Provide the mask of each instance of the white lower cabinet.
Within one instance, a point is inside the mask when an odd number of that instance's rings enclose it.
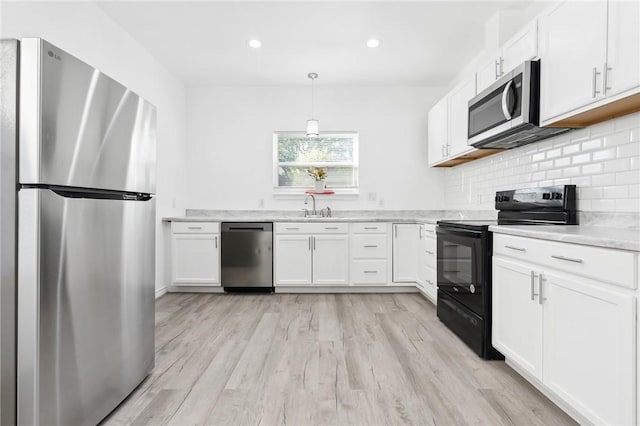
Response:
[[[500,258],[493,256],[492,299],[492,345],[509,359],[515,362],[523,369],[537,379],[542,379],[542,329],[543,325],[542,308],[537,299],[536,278],[536,273],[531,266]]]
[[[317,235],[312,237],[313,253],[312,270],[313,268],[313,283],[321,285],[347,285],[349,281],[348,235]]]
[[[492,301],[492,343],[505,357],[586,420],[595,424],[609,424],[622,425],[636,424],[636,306],[637,302],[635,268],[638,256],[630,252],[589,247],[494,234]],[[619,281],[620,285],[608,284],[594,274],[589,275],[584,272],[607,256],[607,264],[618,265],[611,282]],[[631,254],[636,260],[629,265],[626,261]],[[606,264],[600,263],[600,268],[607,269]]]
[[[311,223],[277,223],[276,227],[275,244],[275,284],[283,286],[320,285],[349,285],[349,247],[348,228],[347,224]]]
[[[285,285],[307,285],[312,283],[312,257],[311,236],[307,235],[285,235],[275,235],[275,264],[276,284]]]
[[[393,224],[393,283],[416,283],[417,279],[418,265],[419,225],[415,224]]]
[[[437,276],[436,269],[437,259],[436,254],[437,250],[437,246],[435,230],[435,225],[431,224],[420,224],[419,229],[418,267],[416,285],[433,303],[437,303]]]
[[[172,286],[220,286],[220,244],[219,223],[172,222]]]
[[[373,223],[352,223],[350,229],[350,255],[351,259],[350,268],[350,283],[356,285],[381,286],[387,285],[391,281],[389,264],[391,245],[389,242],[389,223],[375,222]]]
[[[542,278],[544,317],[544,338],[543,345],[544,383],[555,393],[596,424],[627,425],[635,423],[634,402],[635,370],[635,297],[624,292],[600,287],[570,275],[551,273],[543,273]]]

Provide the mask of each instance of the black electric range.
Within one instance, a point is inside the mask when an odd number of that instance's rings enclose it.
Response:
[[[502,355],[491,346],[491,276],[492,234],[488,228],[493,225],[577,224],[576,189],[575,185],[542,187],[497,192],[494,205],[498,211],[498,220],[442,220],[437,222],[437,273],[438,295],[437,313],[440,320],[462,339],[466,344],[480,356],[486,359],[503,359]]]

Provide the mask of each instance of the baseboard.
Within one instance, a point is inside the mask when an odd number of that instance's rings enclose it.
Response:
[[[157,299],[161,297],[162,296],[167,293],[167,288],[165,285],[165,287],[158,289],[155,292],[155,299]]]
[[[321,294],[342,293],[415,293],[418,291],[415,286],[390,286],[388,287],[376,286],[307,286],[275,286],[275,293],[317,293]]]
[[[173,293],[224,293],[224,289],[219,286],[169,286],[166,292]]]

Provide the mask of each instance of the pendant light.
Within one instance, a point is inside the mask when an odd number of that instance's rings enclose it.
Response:
[[[307,78],[311,79],[311,119],[307,120],[307,124],[306,131],[307,137],[319,137],[319,124],[318,120],[314,119],[313,109],[314,97],[314,80],[319,77],[317,73],[309,73]]]

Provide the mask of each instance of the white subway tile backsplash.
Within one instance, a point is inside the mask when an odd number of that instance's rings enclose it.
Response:
[[[640,112],[589,127],[572,131],[544,141],[507,151],[446,170],[445,186],[447,190],[446,199],[446,209],[469,209],[492,210],[495,192],[499,190],[550,185],[575,184],[578,188],[579,209],[583,211],[628,212],[640,213]]]

